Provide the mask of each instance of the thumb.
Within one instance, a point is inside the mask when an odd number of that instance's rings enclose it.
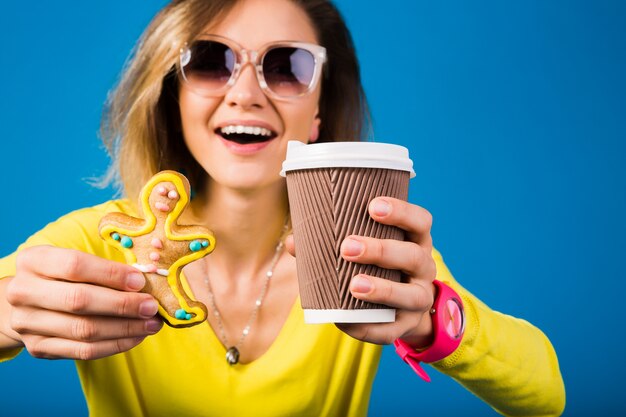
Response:
[[[295,257],[295,244],[293,236],[293,234],[290,234],[285,237],[285,247],[286,249],[289,254]]]

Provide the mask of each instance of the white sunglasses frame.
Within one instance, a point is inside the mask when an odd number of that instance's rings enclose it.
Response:
[[[244,66],[249,63],[254,67],[259,86],[267,96],[281,100],[289,100],[307,95],[314,90],[320,80],[324,64],[327,60],[326,49],[320,45],[296,41],[280,41],[267,43],[257,50],[247,50],[234,41],[223,36],[205,34],[190,43],[186,42],[180,49],[177,65],[178,73],[182,81],[194,92],[205,97],[216,97],[225,95],[227,90],[233,86],[239,77]],[[263,73],[262,60],[267,52],[278,47],[298,48],[308,51],[313,56],[314,62],[313,74],[310,83],[304,91],[296,95],[285,96],[276,93],[268,86]],[[221,87],[209,90],[200,88],[188,79],[183,68],[191,61],[191,47],[195,41],[214,41],[224,44],[235,53],[235,64],[229,80]]]

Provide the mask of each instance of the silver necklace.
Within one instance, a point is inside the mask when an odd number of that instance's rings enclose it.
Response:
[[[251,326],[257,315],[262,304],[268,288],[269,282],[273,275],[275,267],[282,253],[284,246],[283,237],[288,228],[288,221],[287,219],[280,238],[275,250],[269,269],[265,272],[265,280],[260,293],[255,302],[255,306],[247,323],[243,330],[238,342],[233,346],[228,347],[226,354],[226,360],[229,365],[236,365],[239,361],[240,353],[240,349],[246,337],[250,332]],[[210,284],[207,265],[204,261],[205,276],[204,281],[208,289],[209,297],[209,305],[213,313],[216,318],[221,340],[225,347],[229,345],[221,318],[221,315],[215,303],[215,297]]]

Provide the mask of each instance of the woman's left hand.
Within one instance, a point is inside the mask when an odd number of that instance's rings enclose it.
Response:
[[[353,235],[347,237],[341,244],[341,255],[348,261],[364,264],[373,264],[384,268],[401,270],[403,277],[402,282],[394,282],[373,276],[359,275],[352,278],[350,289],[353,296],[359,299],[375,303],[383,304],[396,309],[396,321],[391,323],[337,323],[337,327],[352,337],[364,341],[379,344],[389,344],[399,337],[415,348],[426,347],[432,342],[432,323],[429,312],[433,304],[435,288],[432,283],[436,275],[436,266],[432,254],[432,240],[431,233],[432,215],[422,207],[389,197],[378,197],[371,201],[368,209],[371,217],[379,223],[396,226],[405,231],[405,241],[371,238]]]

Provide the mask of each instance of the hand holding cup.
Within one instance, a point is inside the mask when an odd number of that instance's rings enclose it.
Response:
[[[389,306],[354,297],[350,290],[351,277],[361,274],[378,277],[394,282],[401,281],[401,270],[382,267],[374,263],[352,262],[341,255],[341,244],[347,236],[356,235],[378,239],[403,241],[404,231],[392,224],[377,221],[368,214],[368,204],[379,195],[406,201],[408,194],[408,180],[414,173],[407,149],[397,145],[368,142],[337,142],[306,145],[300,142],[290,142],[282,174],[286,175],[295,244],[299,250],[296,259],[301,300],[306,323],[360,323],[393,322],[395,318],[395,310]]]

